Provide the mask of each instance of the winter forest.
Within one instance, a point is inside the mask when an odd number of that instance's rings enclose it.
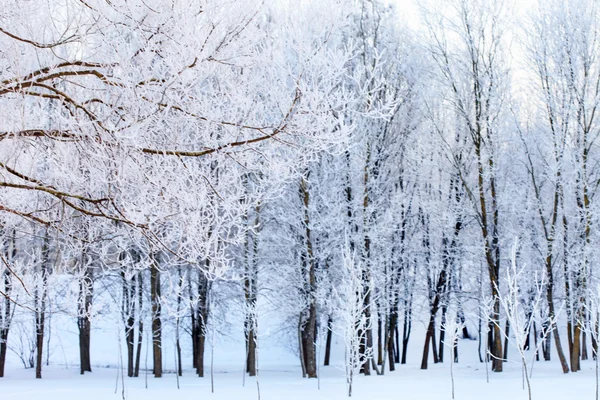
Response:
[[[518,398],[598,397],[598,343],[600,332],[600,197],[600,4],[595,0],[494,1],[464,0],[413,2],[372,0],[0,0],[0,399],[163,399],[174,394],[182,398],[264,399],[421,398]]]

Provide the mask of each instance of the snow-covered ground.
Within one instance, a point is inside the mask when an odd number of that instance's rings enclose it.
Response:
[[[44,366],[43,380],[35,380],[33,369],[24,369],[13,357],[7,366],[6,377],[0,380],[0,400],[90,400],[123,399],[123,389],[127,400],[195,400],[199,399],[230,400],[259,399],[266,400],[292,400],[347,399],[347,385],[342,367],[343,351],[339,338],[334,348],[334,361],[330,367],[320,367],[320,380],[302,379],[299,365],[293,351],[278,343],[274,335],[271,340],[264,340],[259,353],[261,367],[258,380],[244,376],[242,372],[243,360],[238,359],[241,352],[240,343],[221,342],[215,346],[214,393],[211,393],[210,360],[211,350],[207,349],[206,378],[197,378],[191,369],[186,369],[179,381],[173,372],[174,358],[172,351],[165,347],[165,366],[168,372],[160,379],[153,378],[152,374],[142,372],[139,378],[123,378],[121,369],[104,361],[119,359],[118,347],[111,350],[108,332],[102,338],[102,332],[96,332],[97,349],[101,349],[100,342],[106,343],[106,347],[92,355],[97,359],[93,373],[80,376],[74,357],[75,342],[64,341],[65,357],[73,362]],[[451,399],[451,383],[449,363],[431,364],[426,372],[419,369],[422,336],[416,333],[412,340],[408,365],[398,365],[395,372],[386,371],[384,376],[356,377],[352,397],[360,399],[387,399],[428,400]],[[523,389],[521,365],[515,362],[505,363],[505,372],[499,374],[489,372],[489,383],[486,382],[486,365],[477,361],[477,341],[461,340],[459,346],[461,358],[459,364],[454,364],[455,386],[455,398],[459,400],[511,400],[528,399],[527,391]],[[562,374],[555,356],[552,362],[534,362],[531,382],[533,399],[595,399],[595,365],[593,360],[582,362],[583,370],[575,374]],[[216,360],[227,360],[228,364],[221,364]]]
[[[31,370],[10,369],[5,379],[0,380],[0,400],[89,400],[122,399],[123,389],[119,368],[96,368],[93,373],[79,376],[76,368],[48,367],[43,380],[35,380]],[[170,373],[159,380],[148,375],[146,388],[146,378],[125,378],[125,398],[131,400],[259,399],[256,379],[246,378],[244,386],[242,372],[229,368],[216,367],[214,375],[214,393],[211,393],[211,377],[196,378],[192,371],[186,371],[180,379],[178,390],[176,376]],[[360,399],[385,399],[434,400],[451,398],[451,384],[448,365],[432,365],[428,371],[420,371],[417,365],[400,366],[394,373],[386,372],[385,376],[359,377],[355,383],[353,397]],[[322,368],[320,381],[301,379],[298,366],[274,369],[265,368],[259,372],[260,400],[293,400],[342,399],[347,398],[345,379],[342,371],[334,366]],[[503,374],[490,374],[490,382],[486,384],[486,373],[484,365],[469,365],[457,364],[455,370],[455,398],[467,400],[508,400],[527,399],[527,391],[522,389],[521,370],[518,364],[508,365]],[[532,394],[534,399],[594,399],[595,390],[594,363],[590,361],[583,363],[583,370],[576,374],[561,375],[556,362],[535,364],[532,380]]]
[[[226,331],[215,333],[214,354],[209,339],[205,355],[205,378],[197,378],[190,366],[191,352],[188,334],[182,334],[184,372],[178,383],[174,373],[175,357],[172,331],[166,328],[163,335],[163,357],[165,374],[160,380],[153,377],[151,371],[142,371],[139,378],[123,378],[119,360],[125,358],[123,341],[118,339],[123,330],[121,321],[113,320],[109,317],[96,319],[92,335],[92,372],[83,376],[79,375],[77,330],[74,318],[58,313],[52,319],[49,366],[44,365],[43,379],[36,381],[34,369],[25,369],[14,352],[9,352],[5,378],[0,378],[0,400],[86,400],[123,399],[123,390],[127,400],[196,400],[200,399],[235,400],[257,399],[266,400],[323,400],[347,398],[347,385],[343,368],[344,348],[342,339],[334,334],[331,366],[319,368],[320,379],[302,379],[294,338],[281,328],[277,315],[263,316],[259,346],[259,379],[243,377],[244,345],[241,321],[231,321]],[[406,365],[396,365],[396,372],[386,371],[384,376],[356,376],[353,388],[353,398],[364,400],[383,400],[387,399],[424,400],[452,399],[448,348],[444,364],[433,364],[430,359],[429,370],[419,370],[424,336],[424,324],[420,320],[414,324]],[[504,363],[504,373],[486,373],[486,364],[478,361],[478,342],[474,340],[459,340],[460,363],[454,364],[455,396],[456,400],[525,400],[529,397],[523,387],[521,363],[513,362]],[[595,396],[595,363],[591,360],[582,362],[582,371],[563,375],[554,352],[552,362],[534,361],[531,382],[533,399],[570,399],[593,400]],[[146,354],[147,337],[142,352],[141,368],[151,367],[152,353]],[[8,341],[16,346],[23,332],[15,325]],[[211,356],[214,356],[214,393],[211,393]],[[509,358],[518,359],[516,350],[512,345],[509,349]],[[323,360],[323,347],[318,346],[318,359]]]

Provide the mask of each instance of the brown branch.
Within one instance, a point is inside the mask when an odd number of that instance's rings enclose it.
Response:
[[[232,142],[212,148],[204,150],[196,151],[170,150],[164,150],[145,148],[139,149],[144,153],[154,155],[179,156],[182,157],[201,157],[230,148],[243,146],[264,141],[273,138],[283,131],[284,131],[293,115],[297,104],[301,97],[301,92],[299,88],[296,88],[296,94],[289,109],[278,128],[274,129],[272,133],[250,139],[240,141]]]
[[[44,49],[50,49],[62,45],[72,42],[79,37],[75,35],[72,35],[63,40],[53,43],[46,44],[23,38],[4,29],[0,26],[0,31],[11,38],[21,42],[29,44],[37,48]]]
[[[34,186],[28,185],[18,184],[7,182],[0,182],[0,187],[7,187],[11,188],[28,190],[41,191],[47,193],[60,199],[69,198],[77,199],[86,202],[93,204],[97,204],[108,201],[108,198],[103,198],[95,199],[79,195],[67,193],[50,188],[43,185],[39,185]]]
[[[27,294],[31,296],[31,295],[23,281],[16,273],[4,255],[0,253],[0,257],[8,270],[21,284],[21,285]]]
[[[0,162],[0,167],[5,169],[6,171],[19,178],[26,181],[37,184],[38,185],[43,186],[43,184],[39,181],[33,178],[31,178],[9,167],[3,163]],[[48,186],[49,188],[54,189],[56,189],[50,186]]]
[[[35,216],[31,213],[27,213],[16,210],[0,205],[0,211],[4,211],[21,217],[27,219],[29,219],[33,221],[41,224],[48,227],[54,227],[54,226],[51,222],[47,221]]]
[[[31,137],[29,138],[45,137],[63,139],[80,139],[83,137],[75,134],[68,130],[55,130],[33,129],[28,130],[17,131],[11,132],[0,132],[0,141],[4,139],[15,137]]]
[[[32,72],[25,76],[21,78],[17,77],[5,80],[0,82],[0,85],[4,86],[9,85],[20,82],[25,82],[30,81],[36,77],[45,74],[47,74],[51,71],[64,68],[73,67],[96,68],[107,68],[116,66],[118,64],[112,63],[99,63],[79,61],[69,61],[61,63],[55,65],[41,68]]]

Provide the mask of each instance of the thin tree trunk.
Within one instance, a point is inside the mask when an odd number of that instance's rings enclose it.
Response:
[[[506,360],[508,359],[508,340],[510,328],[510,325],[508,320],[507,318],[505,325],[505,333],[504,339],[505,337],[504,346],[503,359]]]
[[[306,250],[303,254],[303,263],[304,271],[308,271],[307,282],[305,282],[307,300],[308,300],[308,308],[305,312],[305,319],[301,327],[302,331],[303,351],[305,368],[308,378],[317,378],[317,372],[316,345],[317,316],[316,293],[317,286],[316,279],[316,265],[311,234],[309,215],[309,209],[310,199],[308,183],[303,175],[300,185],[300,189],[304,207],[304,217],[305,239]]]
[[[126,275],[124,270],[121,271],[122,285],[122,311],[125,322],[125,335],[127,351],[127,373],[128,377],[133,377],[134,373],[134,340],[135,336],[134,327],[135,319],[133,303],[136,287],[134,279],[130,281],[126,279]]]
[[[407,355],[408,345],[411,333],[412,327],[412,302],[410,302],[409,307],[405,307],[403,326],[402,352],[401,364],[406,364],[407,360]],[[399,332],[398,325],[397,323],[395,328],[396,338],[396,343],[399,344]],[[399,346],[396,346],[396,362],[398,362]]]
[[[204,377],[204,357],[206,338],[206,332],[209,314],[209,303],[208,299],[210,288],[209,282],[205,274],[201,271],[199,271],[198,278],[198,304],[196,310],[196,321],[197,325],[196,338],[196,358],[195,362],[197,375],[200,377]],[[206,260],[207,267],[210,261]]]
[[[439,349],[438,354],[438,362],[443,363],[444,353],[444,346],[445,336],[446,330],[445,332],[446,317],[447,309],[446,305],[443,305],[442,308],[441,320],[440,329],[440,333],[438,349]]]
[[[143,272],[140,272],[137,279],[138,287],[138,305],[137,303],[138,311],[138,330],[137,347],[133,377],[139,377],[140,364],[141,358],[141,354],[143,338],[143,321],[142,317],[143,297]]]
[[[162,377],[162,331],[161,308],[161,293],[160,272],[158,269],[157,260],[154,258],[151,269],[151,291],[152,313],[152,335],[153,357],[153,372],[155,377],[158,378]]]
[[[35,296],[36,310],[36,379],[42,379],[43,349],[45,325],[46,305],[48,286],[49,251],[49,241],[48,232],[46,231],[43,241],[42,248],[42,258],[40,266],[41,270],[41,289],[38,282]]]
[[[80,281],[79,288],[79,294],[78,305],[79,309],[78,316],[79,342],[80,364],[80,374],[84,374],[86,372],[91,372],[90,342],[91,336],[91,311],[93,296],[93,277],[91,267],[85,264],[86,255],[84,253],[82,269],[84,267],[83,275]]]
[[[4,286],[3,291],[5,295],[4,300],[3,313],[0,317],[0,378],[4,377],[7,351],[7,342],[11,321],[11,302],[10,298],[12,290],[12,279],[8,270],[5,270],[2,277]]]
[[[327,332],[326,339],[325,354],[324,363],[325,367],[330,365],[331,347],[333,328],[333,320],[331,315],[329,315],[327,325]]]
[[[377,339],[377,348],[378,352],[377,365],[382,365],[383,363],[383,347],[382,326],[382,321],[381,314],[379,314],[378,318]]]

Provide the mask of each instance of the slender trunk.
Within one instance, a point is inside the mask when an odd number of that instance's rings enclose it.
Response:
[[[162,331],[161,308],[161,293],[160,272],[158,268],[156,257],[153,261],[151,269],[151,292],[152,314],[152,335],[153,357],[153,372],[156,378],[162,377]]]
[[[575,325],[574,333],[573,346],[573,352],[571,356],[571,371],[576,372],[580,370],[580,362],[581,340],[581,334],[582,330],[579,321]]]
[[[407,360],[407,355],[408,345],[411,333],[412,327],[412,302],[408,306],[410,307],[405,307],[403,327],[402,353],[401,364],[406,364]],[[399,343],[399,334],[398,323],[395,327],[396,339],[396,343]],[[396,362],[399,362],[398,358],[399,352],[399,346],[396,346]]]
[[[127,351],[127,373],[128,377],[133,377],[134,373],[134,340],[135,336],[134,327],[135,317],[134,313],[133,300],[136,288],[135,281],[131,281],[127,280],[124,269],[121,271],[122,285],[122,311],[125,322],[125,335]]]
[[[395,371],[395,349],[398,345],[398,343],[395,344],[394,333],[397,328],[398,322],[398,299],[396,299],[390,313],[389,319],[389,323],[387,337],[387,345],[389,369],[391,371]]]
[[[302,333],[304,364],[308,378],[317,378],[317,372],[316,343],[317,318],[316,289],[317,289],[316,274],[316,265],[311,234],[309,212],[310,197],[308,183],[304,177],[302,177],[300,187],[301,195],[304,207],[304,217],[305,239],[306,250],[303,254],[303,270],[308,272],[307,280],[305,284],[308,305],[308,309],[304,311],[304,320],[301,327]]]
[[[378,318],[377,339],[377,346],[378,352],[377,365],[382,365],[383,363],[383,347],[382,326],[382,320],[381,315],[380,313]]]
[[[246,349],[246,372],[251,376],[256,376],[257,371],[256,344],[256,334],[257,316],[256,311],[258,286],[257,288],[258,270],[257,262],[258,258],[258,232],[252,236],[251,232],[254,231],[248,227],[245,246],[245,265],[244,290],[246,305],[245,327]],[[259,229],[260,223],[260,205],[256,205],[255,211],[254,230]],[[250,242],[252,238],[252,257],[250,257]]]
[[[533,322],[533,334],[534,338],[535,354],[536,361],[539,361],[540,359],[539,355],[538,338],[537,328],[535,320]]]
[[[436,333],[435,324],[434,324],[432,333],[431,344],[433,358],[434,364],[440,363],[439,362],[439,358],[437,353],[436,338]]]
[[[46,305],[48,286],[49,251],[49,240],[48,233],[46,230],[42,246],[41,275],[41,285],[38,283],[35,295],[36,311],[36,379],[42,379],[43,350],[46,310]]]
[[[426,333],[425,342],[423,350],[423,353],[421,365],[421,369],[428,369],[428,362],[430,342],[433,339],[435,327],[435,315],[430,315],[430,319]]]
[[[599,330],[600,326],[600,320],[599,315],[597,315],[595,321],[594,326],[590,328],[593,330],[591,335],[592,345],[592,356],[594,360],[597,360],[598,354],[598,335],[600,334]]]
[[[256,376],[256,339],[254,335],[254,329],[247,331],[247,359],[246,372],[251,376]]]
[[[510,329],[510,325],[508,320],[507,318],[505,325],[505,330],[504,337],[505,339],[504,344],[504,348],[503,359],[506,360],[508,359],[508,340]]]
[[[182,275],[181,266],[178,266],[178,288],[177,299],[176,322],[176,329],[175,333],[176,337],[176,349],[177,375],[182,377],[182,360],[181,355],[180,332],[180,316],[182,299],[183,291],[183,286],[184,280]]]
[[[583,330],[581,337],[582,337],[581,348],[581,360],[586,360],[588,359],[587,342],[587,331],[585,330]],[[586,320],[586,325],[587,323],[587,318]]]
[[[196,357],[195,362],[196,368],[196,372],[199,377],[204,377],[204,357],[206,338],[206,332],[209,314],[209,298],[210,284],[204,272],[199,271],[198,276],[198,303],[196,309],[196,330]],[[206,262],[208,267],[209,260],[207,260]]]
[[[93,277],[91,267],[85,264],[81,266],[84,268],[83,275],[80,280],[79,284],[78,315],[79,344],[80,362],[80,374],[84,374],[86,372],[91,372],[90,342],[91,334],[91,311],[93,296]],[[84,253],[83,258],[85,263],[86,256]]]
[[[548,322],[544,322],[542,328],[542,335],[545,335],[545,339],[543,345],[543,351],[544,361],[551,361],[551,356],[552,336],[553,328]],[[568,367],[567,370],[568,372]]]
[[[325,367],[330,365],[331,347],[333,328],[333,320],[331,315],[329,315],[327,325],[327,334],[326,339],[325,354],[324,363]]]
[[[438,354],[438,362],[443,363],[444,352],[444,348],[445,334],[446,333],[445,329],[446,319],[447,308],[444,304],[442,307],[441,321],[440,328],[440,334],[438,348],[439,349]]]
[[[5,295],[3,308],[3,312],[0,316],[0,378],[4,377],[7,349],[7,342],[11,319],[11,303],[10,299],[12,288],[12,280],[11,275],[8,270],[5,270],[2,277],[3,283],[3,291]]]
[[[140,272],[137,279],[138,287],[138,325],[137,352],[136,350],[135,364],[133,374],[134,377],[139,377],[140,363],[141,359],[141,355],[143,336],[143,321],[142,317],[143,295],[143,274],[144,273]]]

